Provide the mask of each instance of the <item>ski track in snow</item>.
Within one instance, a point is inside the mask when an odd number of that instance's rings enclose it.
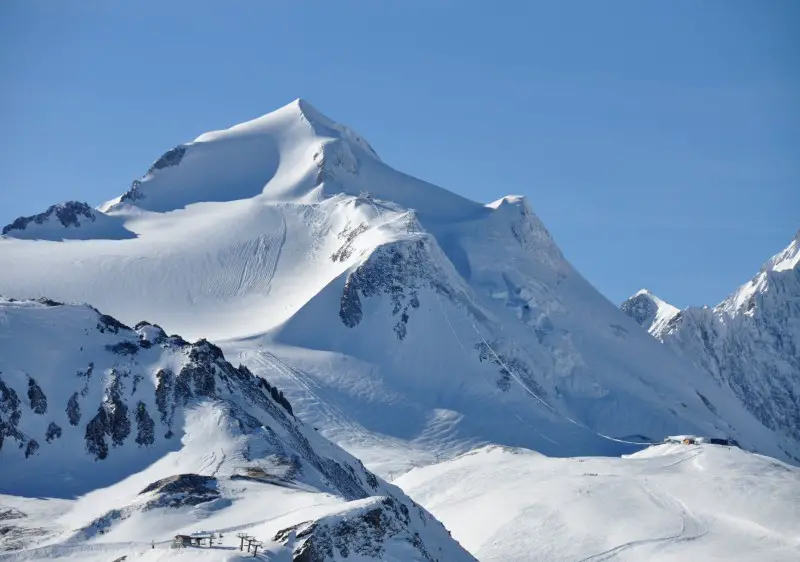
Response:
[[[368,432],[361,426],[352,420],[325,392],[317,381],[312,377],[281,359],[271,352],[261,349],[251,351],[244,351],[241,355],[242,362],[251,361],[269,369],[277,371],[282,375],[296,382],[314,401],[316,406],[324,415],[328,421],[328,429],[336,429],[350,435],[355,435],[367,441],[372,441],[376,439],[374,434]]]
[[[656,492],[653,485],[649,484],[646,478],[642,481],[637,478],[632,478],[638,486],[660,510],[676,516],[680,521],[680,529],[677,533],[662,537],[645,538],[626,542],[604,551],[581,559],[577,562],[597,562],[614,559],[624,552],[634,548],[666,543],[686,542],[698,539],[709,533],[708,527],[687,508],[685,504],[673,496],[661,491]]]
[[[398,479],[397,484],[432,511],[464,546],[484,562],[570,560],[574,562],[595,562],[603,560],[768,560],[794,562],[800,549],[796,528],[800,475],[797,469],[730,447],[703,445],[687,454],[684,445],[660,445],[624,458],[589,457],[566,459],[552,459],[530,451],[490,446],[439,464],[413,470]]]

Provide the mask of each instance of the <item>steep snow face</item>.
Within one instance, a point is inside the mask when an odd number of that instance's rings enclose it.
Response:
[[[758,295],[770,292],[784,293],[787,288],[791,291],[794,287],[800,262],[800,229],[792,241],[785,249],[774,256],[764,265],[759,273],[747,283],[741,286],[731,295],[715,308],[731,316],[736,316],[740,314],[752,314],[757,305]],[[790,287],[784,287],[788,283]]]
[[[0,303],[0,507],[4,522],[0,550],[20,550],[19,559],[72,557],[89,560],[92,554],[136,555],[156,544],[164,551],[175,534],[241,530],[258,534],[272,554],[313,551],[312,560],[329,561],[356,551],[366,560],[472,560],[438,522],[396,488],[375,477],[362,464],[295,418],[291,405],[282,392],[244,367],[232,367],[217,347],[203,340],[190,344],[155,325],[140,323],[134,330],[88,306],[3,299]],[[47,497],[58,497],[56,513],[43,509]],[[239,540],[229,536],[229,551]],[[227,559],[223,550],[216,559]]]
[[[622,304],[620,308],[626,314],[632,318],[650,333],[657,333],[664,329],[667,324],[681,311],[678,308],[673,306],[654,295],[646,289],[642,289]]]
[[[785,452],[797,461],[800,441],[800,240],[797,236],[786,248],[768,261],[754,278],[743,285],[715,308],[690,308],[677,313],[668,323],[651,327],[650,333],[681,355],[709,373],[721,386],[732,389],[747,409],[766,426],[786,436],[789,442],[784,445]]]
[[[144,317],[186,337],[211,339],[256,373],[278,382],[298,411],[331,438],[360,454],[369,465],[386,473],[489,442],[530,447],[555,455],[618,454],[671,434],[693,433],[728,436],[768,454],[782,455],[774,436],[740,405],[730,388],[721,388],[641,331],[572,268],[523,197],[505,197],[485,206],[389,168],[362,137],[325,117],[301,100],[259,119],[206,135],[173,150],[157,161],[133,191],[102,207],[137,237],[129,240],[92,240],[70,243],[0,239],[0,292],[17,298],[47,296],[66,301],[86,301],[130,324]]]
[[[800,469],[734,448],[711,445],[661,445],[647,449],[628,458],[588,458],[552,459],[531,451],[494,447],[478,450],[446,462],[412,470],[396,481],[411,497],[425,505],[452,530],[454,536],[482,562],[568,560],[759,560],[796,561],[800,546],[796,530],[800,525]]]
[[[106,215],[91,208],[85,203],[70,201],[49,207],[45,212],[36,215],[25,217],[20,217],[2,229],[2,235],[20,239],[49,240],[57,241],[71,239],[82,240],[103,238],[108,239],[122,239],[136,236],[123,227],[120,220]]]

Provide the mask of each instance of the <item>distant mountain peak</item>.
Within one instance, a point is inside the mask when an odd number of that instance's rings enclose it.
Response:
[[[783,271],[796,268],[800,262],[800,228],[792,240],[786,248],[771,258],[765,265],[764,269],[775,271]]]
[[[783,450],[796,449],[800,439],[800,375],[800,332],[797,328],[800,314],[800,232],[798,231],[788,246],[765,262],[757,274],[739,287],[716,307],[691,307],[675,313],[667,323],[656,323],[654,319],[660,299],[642,290],[622,305],[622,310],[641,324],[654,336],[710,374],[719,383],[729,386],[745,406],[767,427],[795,441]]]
[[[2,229],[2,235],[22,239],[37,239],[58,241],[68,239],[88,239],[93,238],[118,239],[131,238],[135,235],[123,228],[119,221],[91,208],[87,203],[76,201],[68,201],[49,206],[44,212],[35,215],[19,217]]]
[[[621,305],[621,310],[633,319],[649,332],[653,333],[660,330],[668,324],[675,316],[679,314],[680,310],[657,296],[647,289],[641,289]]]

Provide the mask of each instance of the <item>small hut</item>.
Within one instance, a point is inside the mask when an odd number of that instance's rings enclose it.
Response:
[[[173,540],[171,547],[174,548],[183,548],[192,546],[192,537],[187,535],[176,535]]]

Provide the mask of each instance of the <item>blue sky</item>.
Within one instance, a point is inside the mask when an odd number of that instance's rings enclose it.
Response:
[[[400,169],[477,200],[490,201],[508,193],[525,194],[571,262],[615,303],[644,286],[677,305],[716,303],[790,241],[800,222],[800,2],[727,0],[512,2],[239,1],[234,3],[204,2],[7,0],[0,3],[0,225],[69,198],[96,204],[121,193],[165,150],[209,130],[222,128],[267,112],[302,96],[329,116],[354,128],[368,139],[385,161]]]

